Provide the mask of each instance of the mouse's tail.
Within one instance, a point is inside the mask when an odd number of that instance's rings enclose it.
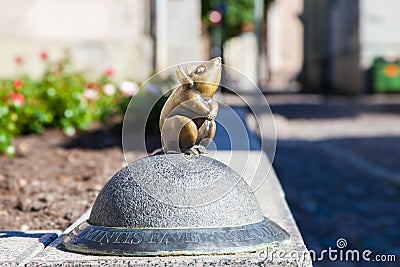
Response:
[[[161,148],[157,149],[150,153],[149,156],[159,155],[160,154],[164,154],[165,152],[164,153],[164,148]]]

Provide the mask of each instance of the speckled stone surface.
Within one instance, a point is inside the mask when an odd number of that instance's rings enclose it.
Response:
[[[244,180],[232,169],[219,161],[205,156],[198,156],[179,154],[165,154],[140,159],[121,170],[108,182],[100,193],[94,205],[88,223],[99,226],[120,227],[161,228],[194,227],[215,227],[238,226],[259,222],[264,218],[255,197]]]

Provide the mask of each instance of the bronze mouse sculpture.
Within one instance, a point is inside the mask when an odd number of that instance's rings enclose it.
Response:
[[[159,123],[163,144],[162,152],[167,153],[177,153],[181,152],[196,155],[206,153],[205,147],[211,143],[214,137],[216,129],[216,124],[214,120],[217,115],[218,109],[218,104],[212,97],[217,90],[221,79],[222,61],[219,56],[198,66],[188,65],[186,72],[179,66],[176,71],[177,77],[181,84],[170,96],[166,102],[162,110]]]

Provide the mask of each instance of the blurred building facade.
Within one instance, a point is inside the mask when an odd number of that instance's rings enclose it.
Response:
[[[303,1],[283,0],[275,0],[270,3],[266,12],[262,18],[266,26],[263,31],[262,35],[266,37],[260,43],[257,39],[257,32],[253,31],[244,32],[238,36],[230,39],[225,43],[224,50],[224,58],[226,63],[238,69],[252,80],[260,85],[262,90],[269,92],[296,91],[300,89],[298,78],[302,71],[303,63],[303,24],[300,18],[303,12]],[[243,92],[249,91],[255,88],[249,87],[248,91],[244,86]]]
[[[271,3],[267,13],[267,41],[268,71],[269,74],[267,87],[271,90],[275,91],[284,90],[297,90],[299,86],[297,81],[302,69],[303,63],[303,25],[300,19],[303,9],[303,1],[283,0],[276,0]]]
[[[201,7],[200,0],[190,0],[186,1],[176,0],[155,0],[155,15],[156,32],[155,36],[156,46],[156,69],[161,70],[170,66],[185,62],[206,60],[208,55],[203,48],[204,44],[201,34]]]
[[[36,76],[42,74],[43,66],[39,54],[43,51],[47,52],[50,58],[61,58],[65,49],[69,50],[74,63],[78,70],[87,70],[97,73],[101,73],[111,68],[115,70],[115,80],[130,79],[143,82],[154,70],[159,70],[181,62],[201,60],[205,57],[201,39],[201,19],[200,0],[121,0],[117,1],[103,0],[42,0],[38,1],[22,0],[11,1],[0,0],[0,77],[10,77],[18,72]],[[14,64],[17,57],[22,58],[23,64]]]
[[[96,1],[86,0],[74,1],[64,0],[55,1],[49,0],[34,1],[24,0],[12,1],[0,0],[0,60],[2,64],[0,71],[0,76],[9,76],[21,71],[33,75],[39,75],[43,69],[39,56],[40,51],[46,51],[52,59],[62,57],[64,49],[69,49],[74,63],[78,69],[87,69],[97,72],[102,72],[109,68],[113,68],[118,77],[123,78],[144,79],[151,70],[152,46],[152,40],[150,34],[150,7],[147,0],[132,1],[128,0],[114,1],[100,0]],[[13,61],[17,55],[23,58],[24,65],[16,67]]]
[[[252,31],[244,32],[238,36],[229,39],[225,42],[223,55],[224,63],[240,71],[240,73],[231,72],[229,73],[231,76],[227,78],[236,80],[239,88],[241,92],[251,92],[258,89],[253,85],[258,83],[259,79],[257,71],[257,57],[261,56],[258,54],[257,39],[256,34]],[[242,74],[246,75],[249,78],[244,80]],[[237,77],[232,77],[233,73],[237,74]]]
[[[383,0],[379,1],[369,0],[305,0],[303,17],[305,30],[304,45],[304,71],[303,75],[304,89],[310,91],[353,94],[365,93],[371,86],[370,71],[375,57],[400,57],[400,36],[398,32],[400,21],[397,16],[400,9],[400,2],[395,0]]]

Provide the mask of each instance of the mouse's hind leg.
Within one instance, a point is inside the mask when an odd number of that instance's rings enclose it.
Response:
[[[212,141],[215,135],[216,129],[216,125],[215,121],[211,121],[205,120],[198,130],[198,134],[197,139],[195,145],[188,149],[189,150],[183,151],[187,154],[192,154],[196,155],[203,154],[207,154],[207,152],[206,148]]]
[[[185,152],[194,146],[196,142],[198,135],[198,130],[196,125],[190,118],[180,115],[176,115],[165,120],[161,133],[163,141],[164,149],[165,153],[172,152]]]
[[[205,120],[198,130],[198,136],[196,142],[197,145],[200,145],[206,147],[211,143],[215,135],[216,131],[216,124],[214,120],[210,121],[209,120]]]

